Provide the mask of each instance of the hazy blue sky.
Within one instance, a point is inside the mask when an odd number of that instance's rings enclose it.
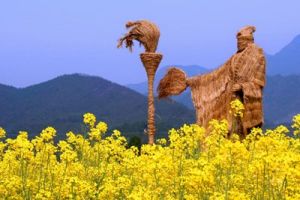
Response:
[[[267,54],[274,54],[291,41],[296,35],[300,34],[300,0],[254,0],[248,1],[232,0],[106,0],[9,0],[0,0],[0,83],[21,87],[26,86],[53,78],[59,75],[77,72],[100,76],[122,84],[139,82],[147,79],[138,55],[143,50],[136,45],[133,53],[129,53],[127,49],[116,49],[117,39],[126,32],[124,25],[128,20],[149,19],[156,23],[161,28],[161,37],[158,51],[164,53],[164,58],[160,66],[175,64],[187,65],[196,64],[211,68],[223,63],[236,49],[235,34],[240,27],[250,24],[257,26],[256,37],[256,42],[265,49]]]

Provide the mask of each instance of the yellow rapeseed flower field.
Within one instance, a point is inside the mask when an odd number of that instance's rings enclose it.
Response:
[[[264,132],[260,129],[253,129],[251,134],[241,142],[236,134],[232,134],[232,138],[226,139],[228,128],[228,122],[214,120],[210,122],[209,134],[199,125],[184,125],[178,130],[170,129],[168,139],[161,139],[153,146],[143,145],[140,150],[135,147],[127,147],[127,141],[117,129],[111,134],[107,134],[107,125],[103,122],[98,122],[93,114],[87,112],[82,119],[89,129],[86,138],[83,134],[68,132],[65,140],[60,141],[56,144],[53,139],[57,131],[51,127],[46,128],[41,134],[30,141],[26,132],[22,132],[14,139],[5,139],[6,132],[0,127],[0,199],[43,199],[47,200],[70,199],[130,199],[134,200],[161,199],[210,199],[214,200],[225,199],[254,199],[258,200],[265,199],[300,199],[300,115],[294,116],[293,129],[294,137],[286,136],[289,131],[286,127],[280,126],[273,130],[268,130]],[[238,103],[236,107],[241,107]],[[241,109],[237,109],[239,113]]]

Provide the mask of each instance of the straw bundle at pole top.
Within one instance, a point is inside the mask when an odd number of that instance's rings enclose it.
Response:
[[[252,127],[262,126],[263,122],[262,97],[262,91],[265,84],[265,59],[263,50],[254,44],[253,32],[255,31],[255,27],[251,26],[246,26],[239,31],[237,35],[238,45],[238,51],[223,65],[217,69],[209,73],[188,78],[182,70],[175,68],[171,68],[160,82],[158,88],[159,97],[163,98],[172,95],[176,95],[184,91],[186,87],[191,87],[192,98],[196,112],[196,122],[201,125],[207,128],[211,119],[227,119],[230,126],[231,132],[238,132],[243,139]],[[230,113],[230,102],[235,99],[239,99],[244,103],[245,109],[243,117],[234,128],[233,124],[233,119]]]
[[[145,50],[145,52],[150,52],[154,53],[156,51],[160,35],[160,32],[157,26],[151,22],[150,22],[146,20],[139,20],[141,21],[129,22],[126,24],[126,28],[131,28],[131,30],[123,37],[119,39],[118,48],[122,46],[122,45],[125,40],[126,46],[127,49],[128,47],[130,51],[132,51],[133,41],[134,40],[136,40],[141,43],[139,44],[144,46]]]
[[[126,35],[119,40],[118,47],[121,47],[124,42],[126,43],[126,48],[130,48],[128,49],[132,52],[133,40],[139,41],[141,45],[145,47],[145,52],[140,55],[141,60],[144,66],[147,73],[148,83],[148,130],[147,128],[148,136],[148,144],[154,144],[155,132],[156,131],[155,124],[155,108],[154,103],[153,84],[155,76],[156,71],[161,61],[163,56],[161,54],[155,53],[158,43],[160,35],[160,32],[157,26],[151,22],[144,20],[133,22],[127,22],[126,27],[131,29]]]

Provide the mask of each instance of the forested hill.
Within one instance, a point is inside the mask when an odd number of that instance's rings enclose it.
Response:
[[[147,112],[147,98],[144,96],[132,90],[101,78],[77,74],[65,75],[43,83],[25,88],[18,89],[0,84],[0,126],[4,127],[8,132],[8,136],[15,136],[19,130],[24,130],[29,131],[31,137],[49,125],[54,126],[59,132],[59,136],[63,136],[66,131],[82,131],[82,115],[87,112],[93,112],[99,119],[108,123],[110,129],[116,128],[128,135],[136,135],[143,134],[143,131],[146,126]],[[158,137],[163,133],[166,134],[168,129],[194,121],[194,112],[179,103],[168,101],[160,101],[156,103],[156,119],[159,132]]]

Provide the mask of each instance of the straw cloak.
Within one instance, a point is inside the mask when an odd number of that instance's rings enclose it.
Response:
[[[227,119],[231,128],[232,125],[232,115],[230,112],[230,103],[233,99],[238,98],[244,103],[245,109],[244,115],[242,121],[243,133],[247,132],[247,129],[257,126],[261,126],[263,123],[262,96],[262,90],[265,85],[265,58],[263,52],[264,51],[253,43],[248,45],[248,47],[242,51],[234,55],[222,66],[216,70],[210,73],[193,77],[187,79],[187,85],[190,86],[192,93],[192,98],[196,111],[197,123],[206,127],[208,126],[208,122],[212,119]],[[240,92],[232,90],[234,84],[239,84],[241,88]]]
[[[239,126],[241,127],[240,133],[244,136],[246,135],[250,128],[263,125],[264,118],[263,120],[262,99],[262,91],[265,84],[265,59],[263,50],[253,43],[251,43],[242,51],[235,54],[223,65],[217,69],[209,73],[188,78],[182,70],[175,68],[171,68],[160,82],[158,89],[161,98],[171,95],[176,95],[184,91],[187,87],[191,87],[192,98],[196,111],[196,123],[207,128],[211,119],[226,119],[229,123],[229,129],[232,131],[234,119],[230,111],[230,102],[237,98],[243,102],[245,107],[244,115],[240,122]],[[240,90],[234,91],[233,86],[239,84]]]

